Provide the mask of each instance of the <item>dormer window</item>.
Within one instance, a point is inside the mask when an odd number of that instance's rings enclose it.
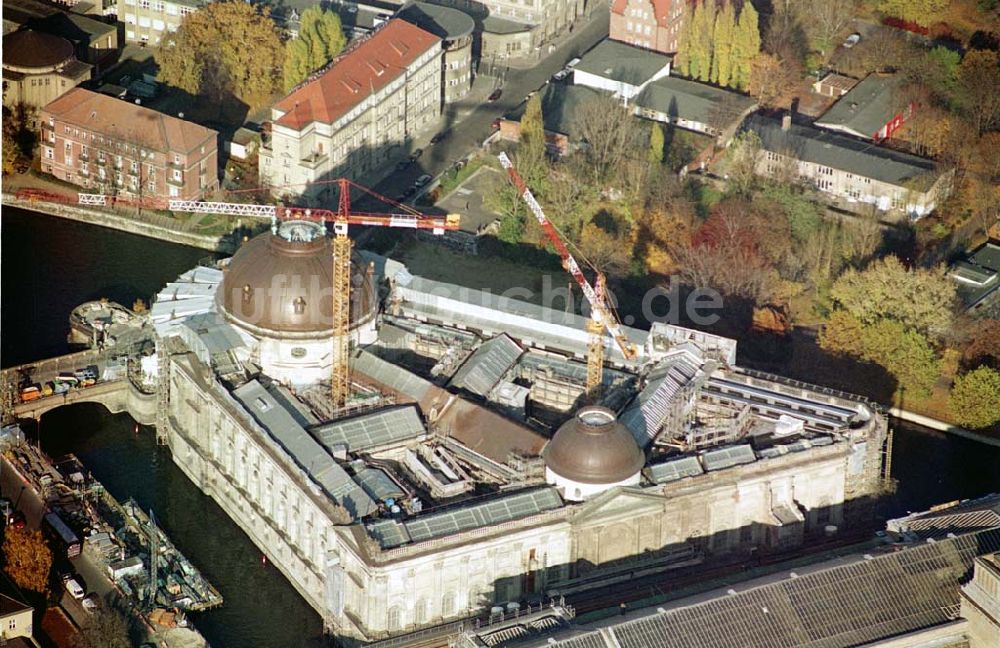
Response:
[[[245,304],[251,301],[253,297],[253,288],[249,284],[245,284],[242,289],[242,299]]]
[[[293,301],[294,311],[296,315],[301,315],[305,313],[306,306],[306,302],[304,298],[300,296]]]

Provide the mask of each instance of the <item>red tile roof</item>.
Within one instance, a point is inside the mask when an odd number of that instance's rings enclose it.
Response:
[[[209,144],[215,148],[217,141],[217,131],[129,102],[78,87],[71,90],[47,105],[42,111],[59,120],[116,139],[134,140],[135,144],[160,152],[189,153],[201,145]]]
[[[296,129],[315,121],[330,124],[348,112],[367,95],[381,89],[400,76],[408,66],[442,39],[400,19],[393,19],[365,40],[345,53],[316,78],[301,85],[276,104],[274,108],[286,113],[274,123]]]
[[[674,0],[646,0],[653,5],[654,16],[660,26],[666,26],[669,11],[672,5]],[[630,0],[613,0],[611,11],[616,14],[623,15]]]

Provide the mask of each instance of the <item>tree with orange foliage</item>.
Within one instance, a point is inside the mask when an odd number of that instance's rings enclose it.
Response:
[[[40,531],[8,526],[6,530],[2,549],[5,561],[4,570],[19,587],[41,593],[47,590],[50,570],[52,565],[52,553]]]
[[[797,62],[779,59],[776,55],[765,53],[760,53],[751,62],[748,89],[749,94],[756,99],[761,106],[765,108],[785,107],[789,104],[797,82],[801,77],[801,69]]]

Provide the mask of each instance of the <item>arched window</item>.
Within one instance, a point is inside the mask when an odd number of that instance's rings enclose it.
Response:
[[[427,622],[427,601],[422,596],[416,600],[414,615],[414,622],[419,625]]]
[[[452,591],[448,591],[442,596],[441,611],[443,617],[449,617],[455,614],[455,593]]]
[[[400,610],[398,606],[393,606],[388,609],[387,624],[387,630],[390,632],[397,631],[401,628],[400,617]]]

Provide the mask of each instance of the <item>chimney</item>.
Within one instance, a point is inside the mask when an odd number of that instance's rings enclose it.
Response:
[[[792,117],[790,112],[785,112],[782,117],[781,127],[783,131],[787,131],[790,129]]]

